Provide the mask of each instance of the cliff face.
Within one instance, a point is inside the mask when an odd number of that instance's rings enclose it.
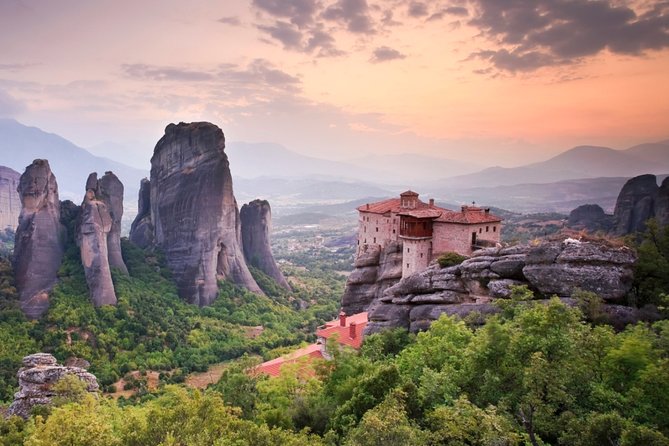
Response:
[[[82,203],[77,235],[77,243],[80,248],[82,262],[92,302],[97,306],[109,304],[116,304],[117,300],[111,276],[110,263],[111,256],[110,245],[116,244],[118,252],[114,254],[121,263],[123,270],[127,273],[120,253],[120,216],[118,216],[118,232],[114,235],[113,230],[115,218],[113,214],[114,207],[118,205],[118,200],[110,195],[118,191],[117,179],[110,172],[103,177],[104,181],[97,179],[97,174],[93,173],[88,176],[86,187],[86,194]],[[119,203],[122,209],[122,195]],[[106,184],[108,189],[103,188]]]
[[[380,298],[387,289],[398,282],[402,275],[402,244],[398,242],[391,242],[383,249],[376,245],[366,245],[364,251],[360,253],[355,263],[355,268],[347,280],[345,291],[341,301],[342,309],[346,314],[354,314],[365,311],[371,303]]]
[[[454,267],[444,268],[434,265],[421,272],[411,275],[383,292],[370,306],[367,333],[373,333],[387,327],[401,327],[415,331],[424,330],[443,313],[464,316],[475,311],[484,314],[498,311],[491,303],[496,299],[509,298],[513,285],[525,285],[546,297],[555,296],[569,298],[576,289],[595,292],[608,303],[614,303],[623,298],[632,286],[633,263],[636,259],[633,251],[625,247],[615,248],[596,243],[567,240],[562,242],[549,242],[536,246],[519,246],[508,248],[493,248],[477,251],[473,257]]]
[[[26,170],[20,179],[18,189],[22,207],[16,234],[14,260],[15,277],[22,311],[30,318],[38,318],[48,309],[48,293],[56,282],[57,273],[63,258],[65,230],[60,221],[60,206],[57,183],[47,160],[35,160]]]
[[[138,246],[142,248],[147,248],[153,244],[153,233],[154,229],[151,219],[151,207],[150,203],[151,185],[150,181],[146,178],[141,181],[138,202],[138,213],[132,224],[129,239]]]
[[[49,405],[56,394],[52,389],[54,384],[67,375],[73,375],[85,383],[88,392],[96,393],[99,388],[96,377],[81,367],[67,367],[57,364],[55,357],[46,353],[37,353],[23,358],[23,366],[18,372],[19,390],[15,395],[14,400],[8,411],[8,415],[16,415],[26,419],[30,416],[32,408],[37,405]]]
[[[21,210],[21,203],[19,195],[17,191],[21,174],[11,169],[4,166],[0,166],[0,230],[7,228],[15,229],[18,225],[18,221]]]
[[[107,171],[104,176],[98,180],[95,192],[96,196],[105,203],[111,218],[111,227],[107,237],[108,256],[110,267],[118,269],[125,274],[129,274],[123,259],[120,240],[121,236],[121,228],[123,212],[123,207],[124,187],[121,181],[111,171]]]
[[[615,222],[613,232],[617,235],[624,235],[645,231],[645,221],[655,216],[655,203],[658,191],[657,178],[653,175],[642,175],[631,179],[624,185],[618,197],[614,213]]]
[[[245,262],[242,247],[239,212],[233,191],[228,159],[224,151],[225,143],[223,132],[212,123],[168,124],[164,135],[156,145],[151,162],[150,197],[150,223],[153,227],[153,239],[155,244],[162,248],[182,298],[193,304],[210,305],[217,296],[217,278],[226,278],[255,292],[262,293],[252,277]],[[131,239],[137,239],[143,237],[138,232],[140,228],[146,228],[149,223],[145,216],[137,221]]]
[[[244,253],[247,264],[251,265],[259,269],[273,279],[277,284],[290,291],[290,286],[279,269],[272,254],[270,243],[271,221],[271,211],[270,204],[265,200],[255,200],[242,206],[240,213],[242,237]]]

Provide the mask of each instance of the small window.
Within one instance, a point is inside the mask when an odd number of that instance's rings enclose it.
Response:
[[[376,243],[376,237],[373,238],[373,243]]]
[[[358,247],[360,245],[360,241],[358,239],[357,243]]]
[[[408,269],[410,266],[410,264],[408,263],[406,265]]]
[[[368,243],[367,242],[365,238],[364,240],[364,244]]]
[[[393,228],[392,233],[395,234],[396,232],[395,228],[394,230]]]
[[[376,232],[379,232],[379,228],[377,226],[376,228]]]
[[[366,226],[364,226],[364,232],[366,232]]]
[[[479,228],[479,233],[482,233],[482,228]]]
[[[496,232],[496,226],[493,226],[493,232]]]
[[[411,252],[410,251],[410,248],[407,248],[407,253]]]
[[[423,253],[421,253],[420,256],[420,258],[423,258]]]
[[[486,232],[489,232],[489,226],[486,226]]]

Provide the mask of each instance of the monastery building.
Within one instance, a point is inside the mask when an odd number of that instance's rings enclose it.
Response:
[[[446,252],[455,252],[469,257],[475,249],[490,246],[494,246],[500,242],[501,218],[490,213],[488,208],[482,208],[474,206],[462,206],[460,211],[453,211],[436,206],[431,198],[427,204],[419,199],[419,194],[410,190],[400,194],[400,198],[393,198],[374,203],[369,203],[356,208],[359,212],[359,222],[357,246],[357,255],[374,245],[382,247],[391,242],[402,242],[403,248],[402,278],[426,268],[430,262]]]

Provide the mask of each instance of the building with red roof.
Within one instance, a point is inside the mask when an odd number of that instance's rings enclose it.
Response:
[[[318,328],[316,334],[318,338],[316,343],[295,351],[287,355],[262,363],[253,369],[253,373],[264,374],[274,377],[279,376],[283,368],[298,363],[298,375],[307,376],[313,375],[313,370],[311,366],[315,360],[322,359],[330,360],[332,356],[328,351],[328,340],[335,341],[338,348],[349,347],[357,350],[362,346],[363,332],[368,321],[366,312],[348,316],[342,312],[337,319],[329,322]]]
[[[452,252],[467,256],[471,255],[474,250],[487,246],[494,246],[500,242],[502,219],[491,213],[489,209],[472,206],[462,206],[459,212],[435,206],[433,198],[427,203],[420,200],[418,193],[410,190],[402,193],[399,198],[393,198],[363,205],[357,208],[359,213],[358,244],[357,255],[374,245],[382,247],[391,242],[402,242],[403,247],[402,260],[402,278],[426,268],[429,263],[443,253]]]

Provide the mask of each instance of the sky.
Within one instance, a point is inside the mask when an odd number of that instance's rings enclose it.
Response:
[[[132,164],[146,156],[146,168],[154,146],[168,122],[210,121],[221,126],[228,140],[277,143],[297,152],[327,159],[347,160],[366,155],[414,153],[492,165],[512,166],[542,160],[577,145],[602,145],[618,149],[669,138],[669,2],[638,0],[246,0],[0,0],[0,114],[60,135],[85,148],[116,142],[117,157]]]

